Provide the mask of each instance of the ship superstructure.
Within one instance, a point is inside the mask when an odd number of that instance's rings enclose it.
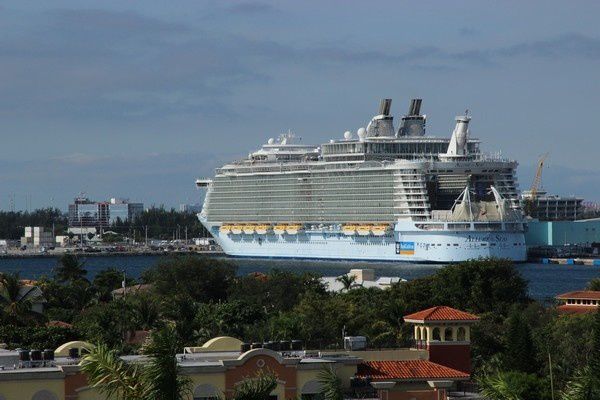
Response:
[[[522,213],[519,207],[519,195],[515,175],[517,162],[480,152],[480,141],[469,136],[469,113],[456,117],[456,124],[450,139],[426,136],[426,116],[420,113],[421,99],[412,100],[407,114],[403,117],[397,131],[390,111],[391,99],[381,101],[378,113],[365,128],[359,128],[355,134],[346,131],[342,139],[315,146],[301,144],[291,133],[272,139],[245,159],[219,167],[213,179],[197,179],[197,186],[207,188],[203,209],[199,218],[227,254],[237,256],[452,262],[481,257],[502,257],[520,261],[525,259]]]

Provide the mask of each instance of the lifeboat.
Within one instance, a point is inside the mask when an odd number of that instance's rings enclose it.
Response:
[[[298,224],[289,224],[291,225],[287,225],[285,230],[287,234],[293,235],[297,234],[301,229],[302,231],[302,225]]]
[[[235,224],[231,226],[231,233],[237,235],[242,233],[242,229],[243,229],[242,225],[239,225]]]
[[[277,224],[279,225],[275,225],[273,229],[274,233],[280,235],[285,233],[286,229],[286,225],[282,224]]]
[[[268,230],[270,229],[270,225],[262,224],[260,224],[255,227],[255,232],[258,234],[262,235],[267,234]]]
[[[376,236],[384,236],[390,227],[387,225],[376,225],[371,228],[371,232]]]
[[[357,226],[355,225],[349,225],[351,224],[343,226],[342,231],[343,234],[349,236],[355,235]]]
[[[223,224],[219,229],[220,233],[227,234],[231,232],[231,225],[227,224]]]
[[[363,236],[367,236],[369,235],[371,231],[371,227],[368,225],[359,225],[356,229],[358,235]]]
[[[255,226],[251,224],[247,224],[243,226],[242,230],[244,234],[254,234],[255,230]]]

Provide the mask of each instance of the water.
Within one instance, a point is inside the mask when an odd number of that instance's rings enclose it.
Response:
[[[238,274],[243,275],[253,272],[266,272],[274,268],[278,268],[298,272],[312,272],[326,276],[338,276],[348,272],[352,268],[374,268],[378,276],[396,276],[409,280],[429,275],[443,267],[439,265],[425,264],[348,262],[344,261],[282,260],[249,259],[229,259],[238,265]],[[517,264],[517,268],[529,284],[529,292],[532,297],[539,300],[551,299],[558,294],[570,291],[583,289],[591,279],[600,277],[600,267],[596,266],[544,264],[527,264]],[[87,256],[85,266],[91,279],[101,270],[112,267],[125,271],[129,277],[139,278],[143,271],[154,265],[161,256],[105,256],[99,257]],[[57,259],[44,257],[15,259],[0,259],[0,272],[20,272],[22,278],[35,279],[43,275],[50,276],[54,267],[57,263]]]

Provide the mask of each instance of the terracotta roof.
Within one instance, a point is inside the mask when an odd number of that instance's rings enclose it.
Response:
[[[61,321],[53,320],[54,321],[50,321],[45,325],[49,327],[53,327],[72,328],[73,326],[73,325],[69,323]]]
[[[598,308],[597,306],[581,305],[561,305],[557,307],[557,309],[559,313],[566,313],[579,314],[592,313],[597,312]]]
[[[574,292],[569,292],[556,296],[557,299],[583,299],[600,300],[600,291],[572,291]]]
[[[469,374],[438,364],[425,360],[406,360],[402,361],[370,361],[364,362],[358,365],[356,377],[369,378],[373,380],[420,380],[443,379],[469,379]]]
[[[462,311],[446,306],[437,306],[404,316],[404,321],[475,321],[480,319],[475,315]]]

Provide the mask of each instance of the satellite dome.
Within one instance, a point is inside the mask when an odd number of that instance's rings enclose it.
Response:
[[[348,140],[352,138],[352,133],[350,131],[346,131],[345,133],[344,131],[344,139]]]
[[[268,144],[270,145],[274,144],[274,138],[269,138],[268,140]]]
[[[364,139],[366,136],[366,129],[363,127],[362,127],[358,129],[357,134],[360,140],[364,140]]]

